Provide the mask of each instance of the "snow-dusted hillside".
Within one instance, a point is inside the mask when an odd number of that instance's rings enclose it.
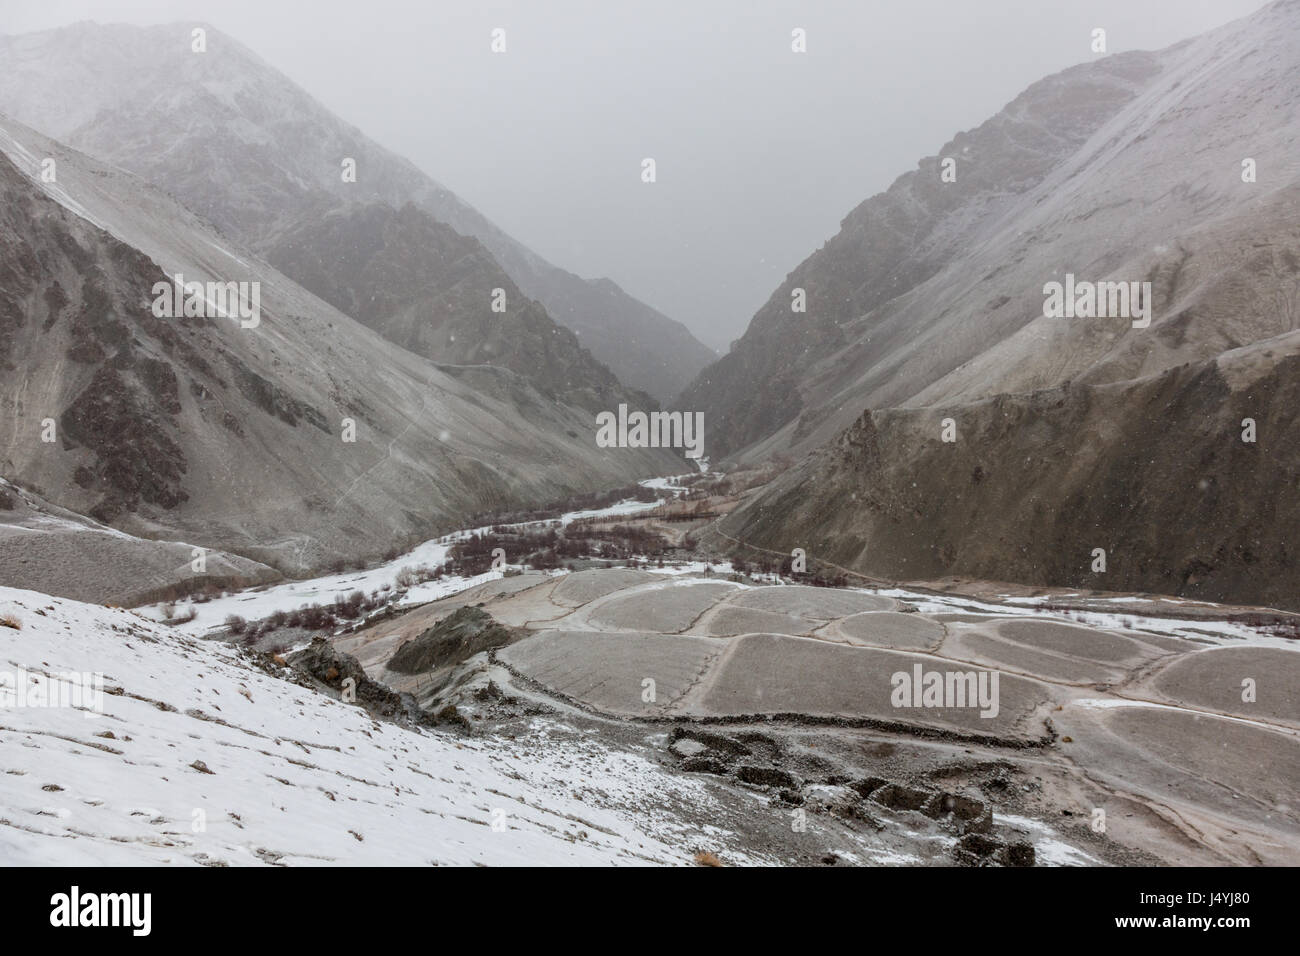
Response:
[[[680,399],[683,407],[709,409],[718,461],[730,453],[757,460],[774,451],[806,452],[832,441],[866,409],[948,406],[1073,383],[1100,384],[1137,379],[1291,332],[1300,325],[1299,153],[1295,145],[1300,116],[1300,1],[1278,0],[1239,20],[1156,53],[1132,52],[1094,59],[1040,80],[979,127],[959,133],[889,187],[848,212],[838,233],[791,271],[729,355],[704,371]],[[1088,281],[1152,282],[1150,328],[1133,328],[1128,318],[1064,319],[1044,316],[1044,285],[1071,274]],[[792,310],[792,292],[807,294],[807,312]],[[952,161],[953,181],[942,179],[943,162]]]
[[[538,719],[517,739],[412,731],[374,721],[361,708],[329,697],[259,668],[255,660],[225,645],[184,637],[129,613],[0,587],[0,616],[22,626],[0,628],[0,862],[8,864],[594,864],[689,863],[699,831],[684,832],[685,808],[707,811],[710,800],[703,783],[666,772],[633,750],[616,751],[553,720]],[[102,715],[72,707],[14,706],[13,679],[31,686],[56,674],[103,673]]]
[[[0,271],[5,270],[0,360],[14,369],[0,381],[0,471],[40,487],[55,503],[134,534],[175,538],[239,553],[286,570],[324,565],[339,557],[378,556],[398,542],[417,540],[472,513],[518,504],[535,504],[665,471],[679,458],[666,450],[597,448],[590,410],[551,400],[506,368],[441,366],[396,346],[316,298],[168,196],[138,179],[0,116]],[[260,322],[248,329],[232,319],[158,319],[150,309],[154,286],[166,273],[194,281],[249,282],[260,291]],[[42,420],[59,419],[60,445],[41,441]],[[57,183],[45,183],[38,172],[43,156],[57,160]],[[157,472],[156,481],[130,478],[138,469]],[[346,419],[356,432],[343,439]]]
[[[626,384],[667,402],[716,356],[682,325],[629,295],[609,279],[584,279],[550,263],[514,239],[441,184],[345,122],[242,44],[207,25],[208,52],[198,56],[191,51],[191,22],[148,27],[82,22],[64,28],[19,36],[0,36],[0,110],[64,142],[149,180],[216,225],[264,254],[270,241],[285,229],[318,223],[317,214],[346,202],[382,203],[397,209],[410,202],[461,234],[478,238],[527,296],[541,301],[552,319],[578,333],[582,345]],[[342,157],[356,159],[357,181],[344,184],[339,172]]]
[[[92,603],[131,606],[147,600],[160,600],[193,584],[195,547],[185,541],[148,539],[131,535],[48,502],[44,497],[0,478],[0,580],[13,587],[41,589],[45,592]],[[280,578],[274,569],[238,555],[213,550],[205,555],[207,581],[215,587],[246,587]]]

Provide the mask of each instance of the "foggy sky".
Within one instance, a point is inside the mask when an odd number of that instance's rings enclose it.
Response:
[[[0,32],[19,33],[86,20],[148,24],[201,19],[234,36],[381,144],[405,156],[552,263],[587,277],[610,276],[632,294],[684,323],[705,343],[723,351],[789,271],[836,232],[843,216],[962,130],[981,124],[1034,80],[1095,56],[1089,49],[1093,27],[1106,28],[1109,52],[1160,48],[1252,12],[1264,0],[896,0],[711,0],[639,2],[620,0],[311,0],[43,0],[37,5],[0,0]],[[646,156],[657,160],[658,183],[642,184],[639,165]],[[791,29],[807,30],[808,53],[791,53]],[[490,31],[506,29],[507,53],[490,53]]]

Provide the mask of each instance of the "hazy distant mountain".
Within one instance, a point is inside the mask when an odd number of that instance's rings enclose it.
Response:
[[[178,537],[240,553],[290,571],[318,565],[335,557],[379,554],[410,539],[449,529],[471,513],[544,501],[578,490],[593,490],[681,467],[680,454],[596,447],[592,412],[550,399],[508,368],[439,366],[391,343],[310,294],[177,203],[130,174],[88,158],[0,115],[0,415],[0,470],[37,487],[55,503],[142,536]],[[245,329],[236,318],[158,318],[152,310],[156,283],[178,272],[190,281],[258,282],[261,324]],[[56,162],[57,182],[38,180],[46,158]],[[53,420],[57,441],[41,440]],[[355,427],[355,441],[344,440],[349,419]]]
[[[776,449],[817,450],[721,524],[731,537],[786,553],[795,547],[853,570],[911,580],[959,575],[1019,582],[1183,594],[1217,600],[1297,606],[1296,475],[1300,473],[1300,436],[1294,416],[1300,360],[1300,2],[1288,1],[1158,54],[1126,54],[1072,69],[1034,85],[993,120],[946,145],[939,156],[957,156],[957,182],[942,185],[935,157],[850,214],[840,234],[793,272],[730,355],[704,374],[685,398],[714,409],[714,433],[751,457]],[[1151,282],[1151,326],[1137,329],[1130,318],[1046,318],[1044,286],[1071,273],[1082,279]],[[790,289],[808,288],[809,314],[789,314]],[[1257,182],[1242,181],[1244,159],[1255,160]],[[1095,548],[1106,551],[1106,570],[1094,571]]]
[[[279,235],[267,252],[268,262],[335,307],[411,351],[442,363],[499,365],[515,371],[547,395],[596,412],[616,408],[621,401],[642,408],[656,404],[647,395],[623,387],[611,371],[592,357],[572,331],[556,325],[541,305],[525,297],[477,239],[459,234],[411,203],[399,209],[377,202],[338,208]],[[500,289],[503,312],[492,311],[495,290]]]
[[[587,281],[552,265],[511,238],[430,177],[339,119],[298,86],[236,41],[207,26],[207,53],[191,52],[191,23],[146,28],[80,23],[66,28],[0,39],[0,111],[89,154],[125,168],[170,191],[190,208],[265,256],[285,231],[300,229],[343,202],[384,203],[398,209],[411,202],[460,233],[480,239],[526,296],[539,300],[556,321],[580,334],[578,340],[630,387],[645,390],[661,401],[673,397],[714,355],[682,326],[632,298],[608,280]],[[356,161],[356,182],[344,183],[341,163],[348,158]]]
[[[729,354],[702,373],[680,402],[709,412],[715,439],[733,453],[752,445],[751,457],[786,447],[802,452],[830,440],[868,408],[941,404],[1073,382],[1101,383],[1150,374],[1297,328],[1295,217],[1287,191],[1300,181],[1300,154],[1295,144],[1300,94],[1300,3],[1288,1],[1160,53],[1129,53],[1100,59],[1035,83],[987,123],[954,139],[845,218],[839,233],[792,271]],[[1134,329],[1124,320],[1043,318],[1044,286],[1071,273],[1084,280],[1152,281],[1155,312],[1150,329]],[[792,312],[792,292],[806,289],[807,313]],[[941,182],[943,159],[956,160],[956,182]],[[1257,182],[1242,182],[1243,159],[1256,160]]]

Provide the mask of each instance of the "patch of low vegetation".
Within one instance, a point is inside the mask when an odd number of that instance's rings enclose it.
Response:
[[[354,570],[358,571],[365,570],[368,566],[368,562],[362,558],[340,558],[335,560],[329,565],[328,570],[332,573],[337,575],[349,572]],[[394,550],[392,558],[386,558],[386,560],[393,560],[402,552]]]
[[[793,571],[793,559],[789,556],[783,556],[761,554],[756,558],[747,559],[739,551],[731,557],[732,568],[737,574],[749,576],[766,575],[777,575],[795,584],[819,587],[844,588],[854,586],[848,575],[834,570],[815,570],[803,572]]]
[[[151,600],[169,603],[174,607],[180,602],[205,603],[217,598],[226,596],[230,590],[236,590],[248,585],[223,576],[207,575],[182,579],[164,587],[148,592]]]
[[[1300,618],[1293,615],[1284,616],[1262,611],[1252,611],[1228,616],[1229,621],[1243,624],[1263,634],[1293,640],[1300,640]]]
[[[0,615],[0,626],[18,630],[22,628],[21,620],[15,616],[10,614]]]
[[[440,579],[444,574],[444,569],[442,565],[433,566],[425,565],[409,565],[400,569],[395,579],[395,583],[399,588],[406,589],[434,580]]]
[[[487,532],[473,535],[455,544],[450,551],[443,572],[465,575],[482,574],[491,568],[498,548],[504,553],[509,564],[524,564],[539,570],[557,569],[575,560],[590,559],[626,562],[640,557],[661,558],[670,549],[667,540],[661,534],[633,525],[598,526],[595,522],[577,521],[564,528],[555,526],[541,530],[522,531],[499,525]]]
[[[260,621],[249,622],[239,615],[229,615],[225,622],[226,629],[231,636],[238,638],[248,647],[254,647],[264,638],[282,629],[293,629],[311,632],[332,631],[356,622],[375,610],[387,606],[389,598],[378,590],[369,595],[358,590],[346,595],[339,595],[332,603],[304,605],[295,611],[278,611]]]
[[[742,468],[723,474],[703,473],[682,478],[681,484],[689,489],[687,498],[698,496],[736,496],[766,484],[793,465],[794,461],[789,455],[778,454],[760,464]]]
[[[196,619],[198,613],[196,608],[192,604],[184,611],[177,613],[177,605],[175,601],[168,601],[161,606],[162,623],[172,626],[190,622]]]

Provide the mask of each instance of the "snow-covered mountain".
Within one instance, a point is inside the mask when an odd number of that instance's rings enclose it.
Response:
[[[592,411],[555,401],[506,368],[439,366],[393,344],[305,291],[165,194],[120,169],[94,160],[0,116],[0,311],[3,415],[0,436],[4,474],[22,479],[60,505],[144,537],[185,538],[195,544],[232,550],[288,571],[318,566],[338,557],[373,556],[453,527],[466,515],[625,483],[632,478],[679,469],[680,458],[663,451],[597,448]],[[260,321],[249,328],[238,318],[157,318],[152,309],[156,283],[178,273],[190,281],[250,282],[260,289]],[[56,162],[56,182],[40,177],[44,159]]]
[[[721,525],[729,537],[788,554],[795,546],[857,572],[910,580],[963,576],[1050,585],[1159,592],[1241,603],[1297,606],[1294,541],[1300,525],[1293,489],[1300,456],[1293,414],[1300,305],[1300,1],[1280,0],[1239,21],[1157,53],[1130,53],[1100,59],[1037,82],[987,123],[958,137],[845,218],[840,233],[791,273],[728,356],[704,372],[681,402],[708,410],[728,453],[753,460],[781,451],[809,456]],[[1121,282],[1131,308],[1112,315],[1109,291],[1095,316],[1049,316],[1051,286],[1077,284],[1074,306],[1085,288]],[[791,311],[798,290],[806,293],[807,313]]]
[[[459,233],[478,238],[527,296],[540,301],[554,320],[578,333],[579,341],[626,384],[666,402],[715,356],[684,327],[631,297],[609,280],[586,280],[554,266],[512,238],[419,169],[369,139],[237,41],[207,25],[207,53],[191,51],[192,22],[146,28],[85,22],[52,31],[0,38],[0,111],[82,151],[131,171],[169,191],[199,215],[266,256],[282,232],[315,223],[330,210],[347,203],[382,203],[397,209],[411,202]],[[344,182],[341,167],[345,158],[356,161],[356,182]]]
[[[808,451],[833,439],[867,409],[951,405],[1064,384],[1099,384],[1139,378],[1300,328],[1300,149],[1300,1],[1279,0],[1251,16],[1156,53],[1135,52],[1105,57],[1038,81],[980,127],[958,135],[845,218],[838,233],[791,272],[728,355],[704,371],[681,399],[681,407],[706,409],[723,444],[714,450],[759,457],[774,450]],[[1043,286],[1071,275],[1086,281],[1150,282],[1154,308],[1149,328],[1133,328],[1127,319],[1045,318]],[[807,312],[791,309],[798,288],[806,294]],[[945,160],[952,160],[955,181],[944,180]]]

